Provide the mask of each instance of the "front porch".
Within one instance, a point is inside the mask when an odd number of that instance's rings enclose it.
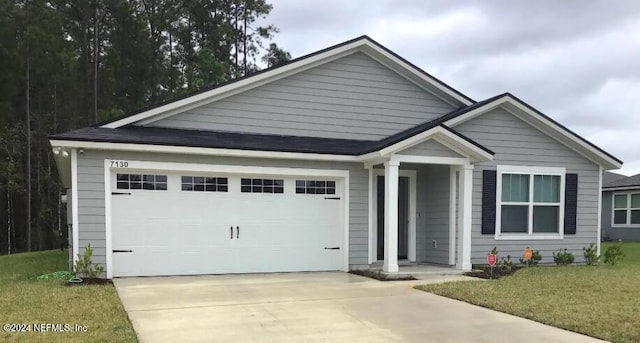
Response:
[[[471,270],[471,203],[473,168],[472,164],[438,164],[436,160],[422,157],[423,161],[432,163],[417,163],[413,157],[411,162],[387,161],[380,165],[375,165],[370,168],[370,211],[371,215],[369,263],[371,269],[380,269],[387,273],[436,273],[445,274]],[[463,162],[446,159],[441,162]],[[403,159],[407,157],[395,155],[394,158]]]
[[[396,274],[456,274],[471,270],[471,243],[473,176],[474,163],[490,161],[493,157],[493,153],[474,144],[444,128],[436,128],[413,141],[406,141],[381,151],[364,164],[369,172],[369,252],[368,261],[370,269]]]

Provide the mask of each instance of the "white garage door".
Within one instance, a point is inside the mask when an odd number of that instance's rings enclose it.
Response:
[[[112,171],[112,221],[113,276],[191,275],[202,274],[339,270],[343,268],[345,249],[344,245],[342,181],[336,178],[209,174],[183,172],[179,173],[165,173],[156,171],[124,172]]]

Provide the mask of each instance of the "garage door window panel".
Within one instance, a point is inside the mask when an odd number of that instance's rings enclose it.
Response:
[[[335,181],[317,180],[296,180],[296,194],[335,194],[336,190]]]
[[[146,190],[152,190],[167,191],[167,175],[141,174],[130,174],[116,173],[116,188],[119,189]]]
[[[261,179],[257,178],[253,179],[247,178],[241,178],[241,192],[246,193],[271,193],[280,194],[284,193],[284,179]]]
[[[193,176],[181,176],[181,187],[182,191],[207,192],[228,192],[228,178],[224,177],[215,177]]]

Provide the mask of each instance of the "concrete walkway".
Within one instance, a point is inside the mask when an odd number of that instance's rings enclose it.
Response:
[[[428,293],[411,289],[407,282],[381,282],[349,274],[337,273],[302,273],[140,278],[115,279],[114,283],[141,342],[389,342],[393,341],[420,342],[545,342],[599,342],[592,338]],[[464,276],[446,276],[446,280],[464,280]],[[435,278],[410,283],[436,282]]]

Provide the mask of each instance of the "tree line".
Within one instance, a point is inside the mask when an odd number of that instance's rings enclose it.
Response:
[[[271,41],[279,31],[274,25],[260,25],[272,10],[272,6],[263,0],[0,0],[0,218],[6,218],[0,225],[0,254],[55,248],[65,243],[66,231],[65,211],[59,196],[64,191],[59,180],[48,139],[48,135],[86,126],[205,87],[247,75],[259,70],[259,64],[270,66],[290,60],[290,54]]]

